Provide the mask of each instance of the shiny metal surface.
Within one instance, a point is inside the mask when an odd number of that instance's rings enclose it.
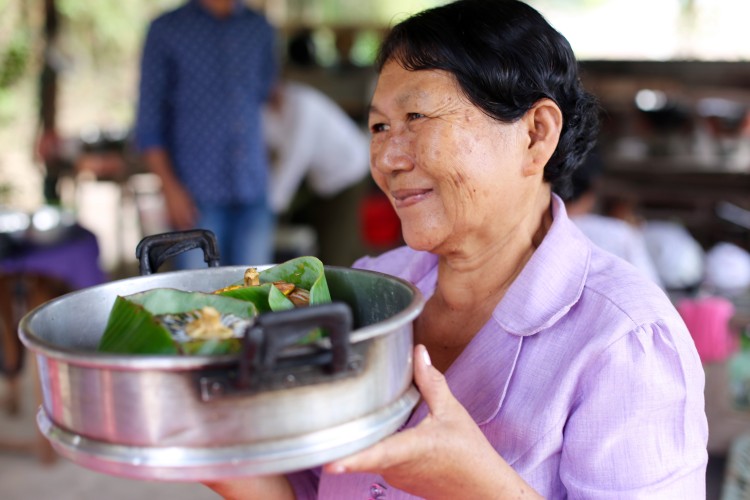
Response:
[[[355,327],[350,337],[354,351],[364,361],[363,369],[355,376],[309,385],[296,385],[293,373],[288,387],[245,395],[204,399],[200,387],[216,373],[234,369],[238,361],[232,357],[120,356],[95,352],[115,297],[157,287],[210,291],[241,279],[245,267],[237,266],[157,274],[117,281],[63,296],[30,312],[20,323],[19,333],[24,344],[36,355],[43,389],[43,412],[55,432],[47,436],[70,457],[86,466],[97,452],[107,453],[99,459],[110,463],[114,452],[125,463],[148,447],[156,455],[164,450],[188,448],[192,453],[178,452],[172,467],[193,468],[194,457],[213,449],[212,461],[231,456],[229,449],[237,452],[212,471],[212,465],[200,469],[209,477],[229,477],[227,466],[239,459],[245,472],[273,466],[261,456],[251,456],[260,450],[258,443],[284,443],[289,450],[296,446],[305,457],[315,456],[314,447],[319,447],[319,463],[331,459],[329,445],[316,438],[335,428],[357,427],[356,434],[382,437],[379,432],[394,415],[382,415],[385,408],[411,399],[406,396],[412,389],[412,322],[421,311],[424,301],[419,291],[410,283],[378,273],[327,266],[326,275],[333,299],[347,302],[352,309]],[[73,451],[77,443],[100,443],[88,451]],[[369,439],[341,436],[355,447]],[[288,457],[281,462],[288,465],[296,462]],[[156,470],[127,474],[156,474]],[[333,450],[349,449],[340,443]]]
[[[369,414],[344,424],[301,436],[234,446],[214,447],[126,447],[88,439],[55,426],[42,407],[38,412],[37,419],[40,430],[49,439],[56,451],[77,463],[99,472],[137,479],[171,481],[207,481],[230,477],[279,473],[313,467],[364,449],[396,431],[408,417],[419,398],[419,393],[412,387],[394,402]]]

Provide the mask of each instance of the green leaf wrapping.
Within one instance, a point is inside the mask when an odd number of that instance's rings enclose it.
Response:
[[[271,283],[277,281],[284,281],[310,291],[310,305],[330,303],[331,299],[325,276],[323,263],[317,258],[308,256],[295,258],[260,272],[260,283]],[[273,286],[268,300],[272,311],[277,311],[294,308],[294,304]],[[306,344],[316,341],[325,335],[323,330],[319,328],[313,330],[299,342]]]
[[[275,287],[271,284],[265,284],[263,285],[238,288],[222,292],[218,295],[230,297],[250,302],[254,304],[259,313],[269,312],[273,310],[269,303],[269,297],[270,289]]]
[[[295,307],[291,300],[290,300],[279,290],[275,286],[271,285],[268,299],[268,303],[272,311],[280,311],[292,309]]]
[[[271,283],[277,281],[285,281],[310,291],[310,305],[322,304],[332,302],[325,277],[323,264],[318,258],[306,256],[295,258],[273,267],[267,269],[260,272],[260,278],[261,284],[266,283]]]
[[[219,295],[196,292],[188,292],[166,288],[160,288],[123,297],[117,297],[98,348],[102,352],[125,354],[213,354],[225,354],[239,351],[241,344],[238,339],[221,339],[193,340],[182,343],[175,340],[168,329],[154,317],[158,315],[187,313],[210,305],[223,314],[231,314],[240,318],[249,319],[257,315],[257,310],[253,303]]]
[[[284,281],[310,291],[310,305],[331,302],[322,262],[314,257],[299,257],[259,272],[261,286],[242,287],[215,294],[184,291],[166,288],[160,288],[123,297],[117,297],[99,345],[99,351],[122,354],[169,354],[214,355],[238,352],[241,347],[241,340],[236,338],[180,341],[175,340],[169,330],[156,319],[156,315],[187,313],[210,305],[223,314],[231,314],[241,318],[250,318],[260,313],[293,309],[295,305],[271,283],[278,281]],[[301,342],[306,343],[319,339],[323,332],[317,328]],[[243,284],[241,279],[235,284]]]
[[[318,258],[306,256],[293,259],[260,272],[259,277],[261,284],[257,286],[243,287],[222,292],[219,294],[253,302],[260,313],[286,310],[294,307],[293,303],[272,285],[273,282],[282,281],[293,284],[310,292],[310,304],[314,305],[332,302],[325,277],[323,264]],[[242,281],[234,283],[241,285]]]
[[[141,306],[129,301],[125,297],[118,296],[111,311],[105,331],[99,343],[98,350],[102,352],[126,354],[178,354],[179,350],[171,335],[153,316]]]

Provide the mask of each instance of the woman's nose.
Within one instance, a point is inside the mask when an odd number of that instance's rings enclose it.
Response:
[[[410,140],[404,133],[390,133],[385,137],[378,137],[373,140],[371,144],[371,165],[378,170],[384,173],[390,173],[401,170],[408,170],[413,168],[414,162],[410,145]]]

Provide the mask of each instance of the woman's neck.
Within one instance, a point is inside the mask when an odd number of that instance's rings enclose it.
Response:
[[[551,209],[549,203],[529,215],[529,224],[521,224],[515,229],[502,237],[488,238],[484,244],[440,256],[438,267],[438,282],[436,292],[448,307],[457,310],[470,309],[481,303],[496,305],[519,274],[543,239],[552,223]]]
[[[551,211],[548,205],[542,213],[533,214],[536,218],[536,224],[522,235],[523,231],[518,234],[511,234],[480,250],[475,248],[467,259],[458,253],[440,257],[438,265],[438,280],[436,290],[427,302],[423,312],[415,323],[415,342],[424,344],[428,349],[436,367],[443,372],[448,368],[490,318],[495,308],[531,257],[543,239],[552,223]]]

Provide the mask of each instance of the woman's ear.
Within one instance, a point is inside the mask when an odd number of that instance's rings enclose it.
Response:
[[[526,130],[529,135],[528,151],[529,155],[527,164],[524,170],[524,174],[529,175],[541,174],[556,148],[562,130],[563,122],[562,112],[556,103],[550,99],[544,98],[535,103],[522,119],[526,126]]]

